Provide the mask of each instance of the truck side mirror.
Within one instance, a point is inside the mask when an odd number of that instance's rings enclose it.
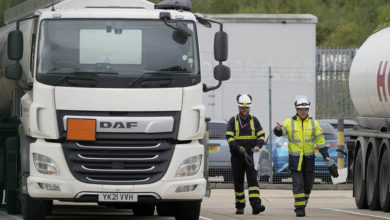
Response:
[[[214,68],[214,78],[219,81],[225,81],[230,79],[230,68],[224,65],[220,64]]]
[[[214,56],[215,60],[222,62],[222,61],[226,61],[228,57],[228,36],[226,32],[222,31],[218,31],[215,35],[214,40]]]
[[[192,36],[192,31],[183,23],[179,21],[177,23],[177,30],[174,31],[173,36],[172,36],[175,41],[180,44],[185,44],[188,38],[188,37]]]
[[[8,52],[8,58],[11,60],[18,60],[22,59],[23,55],[23,35],[21,31],[19,30],[14,30],[16,31],[11,31],[8,35],[8,48],[7,46]]]
[[[20,64],[19,63],[15,63],[15,64],[8,65],[5,70],[6,78],[13,80],[19,80],[21,78],[22,74],[22,69]]]

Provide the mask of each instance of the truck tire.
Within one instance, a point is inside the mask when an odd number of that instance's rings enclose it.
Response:
[[[19,169],[20,165],[19,160],[20,160],[19,155],[19,138],[15,136],[11,137],[8,137],[5,142],[6,156],[6,195],[6,209],[9,214],[20,214],[21,212],[20,202],[18,189],[18,185]]]
[[[161,203],[156,206],[158,216],[175,216],[175,203]]]
[[[390,183],[389,178],[390,178],[389,173],[390,172],[388,164],[389,157],[388,156],[387,150],[385,150],[382,157],[379,170],[379,182],[380,202],[380,206],[383,211],[388,212],[390,211],[390,194],[389,189],[388,187]]]
[[[176,210],[175,217],[176,220],[198,220],[200,215],[201,201],[184,201],[182,202],[178,202],[176,206]]]
[[[3,197],[4,199],[3,194],[3,189],[0,189],[0,207],[2,207],[3,201]]]
[[[46,210],[45,214],[46,216],[51,215],[53,207],[53,200],[47,200],[46,202],[45,200]]]
[[[378,179],[377,172],[378,168],[377,161],[378,161],[375,157],[374,152],[371,151],[371,152],[368,159],[366,170],[366,186],[367,200],[367,204],[370,210],[379,210],[380,207],[379,202],[379,198]]]
[[[132,208],[135,217],[136,216],[153,216],[155,211],[155,205],[153,204],[140,204],[142,205],[138,205]]]
[[[26,220],[44,220],[49,206],[50,201],[43,200],[39,199],[34,199],[32,198],[28,195],[23,195],[21,203],[22,205],[22,211],[23,219]]]
[[[20,201],[18,197],[18,192],[15,190],[6,190],[6,209],[9,215],[10,214],[20,214],[21,212],[20,205]]]
[[[363,180],[364,171],[363,169],[364,159],[362,155],[362,151],[360,147],[357,154],[354,165],[354,175],[353,188],[353,192],[355,197],[355,201],[357,208],[361,209],[365,209],[368,208],[367,202],[365,181],[364,183]]]

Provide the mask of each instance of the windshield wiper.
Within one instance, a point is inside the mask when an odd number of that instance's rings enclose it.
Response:
[[[80,78],[80,75],[66,75],[59,78],[55,83],[54,81],[54,86],[58,85],[64,81],[65,81],[69,84],[74,85],[84,85],[90,87],[95,87],[96,85],[96,79],[89,77],[81,76]]]
[[[144,73],[139,76],[134,80],[130,83],[129,82],[129,87],[131,87],[137,83],[135,82],[137,82],[142,78],[143,78],[148,75],[151,74],[153,74],[153,72],[146,72]]]
[[[47,72],[46,74],[56,74],[73,75],[105,75],[103,74],[112,75],[116,75],[119,73],[115,72],[110,72],[92,71],[83,71],[72,69],[62,68],[58,68],[60,69],[53,69]]]
[[[160,70],[158,71],[149,71],[145,72],[139,76],[134,80],[130,83],[129,82],[129,87],[131,87],[133,86],[142,79],[146,78],[147,75],[159,75],[163,77],[154,78],[154,77],[150,79],[154,81],[155,82],[160,81],[164,81],[171,80],[173,75],[172,74],[172,73],[176,75],[173,76],[183,76],[182,74],[178,74],[183,72],[168,71],[164,70]]]
[[[86,84],[86,86],[96,86],[96,77],[94,76],[101,75],[116,75],[119,73],[115,72],[104,72],[80,71],[72,70],[72,72],[66,73],[62,73],[58,72],[54,73],[46,73],[49,74],[59,74],[64,75],[60,78],[55,82],[54,81],[54,86],[55,86],[61,83],[62,83],[65,79],[68,84],[75,85]]]

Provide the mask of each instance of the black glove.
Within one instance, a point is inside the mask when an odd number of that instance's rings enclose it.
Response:
[[[244,150],[241,152],[243,157],[244,157],[245,162],[249,168],[250,167],[252,166],[253,168],[253,160],[251,156],[245,151],[247,150]]]
[[[328,168],[329,172],[332,177],[337,178],[339,176],[337,166],[335,164],[333,159],[331,159],[328,163]]]

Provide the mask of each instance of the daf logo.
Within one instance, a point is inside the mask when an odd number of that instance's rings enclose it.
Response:
[[[63,120],[64,126],[64,130],[67,131],[67,120],[75,118],[78,119],[89,119],[96,120],[96,132],[107,133],[143,133],[147,134],[158,133],[165,133],[173,131],[174,123],[174,119],[172,116],[146,117],[142,116],[138,117],[116,117],[106,116],[108,117],[100,116],[83,116],[65,115]]]
[[[101,122],[100,123],[100,128],[119,128],[117,129],[126,128],[133,128],[138,126],[138,123],[136,122],[111,122],[103,121]]]

